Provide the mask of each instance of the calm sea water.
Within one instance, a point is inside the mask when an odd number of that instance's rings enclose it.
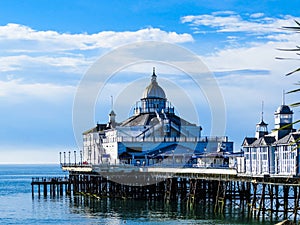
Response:
[[[226,215],[225,218],[219,217],[215,217],[209,213],[205,213],[205,210],[199,206],[192,210],[188,210],[181,204],[165,205],[161,202],[152,202],[132,200],[112,200],[106,199],[98,200],[87,197],[77,196],[71,197],[67,196],[63,196],[40,198],[36,196],[32,198],[30,185],[32,177],[59,176],[63,176],[68,175],[60,170],[59,165],[0,165],[0,224],[99,224],[104,224],[115,225],[128,224],[132,225],[141,224],[149,225],[160,224],[168,224],[172,225],[183,224],[202,224],[206,225],[219,224],[274,224],[274,222],[266,222],[248,221],[237,212],[230,215]]]

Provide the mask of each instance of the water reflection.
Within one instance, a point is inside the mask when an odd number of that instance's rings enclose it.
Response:
[[[124,200],[120,199],[112,199],[106,198],[98,199],[88,196],[81,196],[79,195],[74,197],[70,203],[70,208],[73,213],[84,213],[86,217],[95,218],[108,218],[114,221],[112,224],[119,224],[128,223],[136,221],[142,222],[144,221],[151,222],[168,222],[171,224],[242,224],[259,224],[258,221],[250,221],[246,218],[241,216],[239,209],[235,209],[234,211],[228,212],[223,216],[217,216],[213,213],[213,209],[212,205],[203,205],[199,204],[191,208],[186,205],[186,203],[179,203],[181,202],[167,204],[162,201],[156,201],[136,200],[128,199]],[[270,222],[261,222],[260,224],[275,224]]]

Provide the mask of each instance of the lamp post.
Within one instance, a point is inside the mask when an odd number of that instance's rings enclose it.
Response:
[[[71,162],[71,151],[67,152],[69,153],[69,166]]]
[[[62,155],[61,157],[61,152],[59,152],[59,154],[60,166],[62,163],[62,157],[61,159]]]
[[[76,151],[74,151],[74,155],[75,167],[76,165]]]
[[[64,153],[64,166],[66,163],[66,152],[62,152]]]
[[[80,150],[80,165],[82,165],[82,150]]]

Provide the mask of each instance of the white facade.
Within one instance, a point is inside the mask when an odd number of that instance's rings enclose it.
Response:
[[[99,133],[97,132],[89,132],[91,133],[84,134],[83,147],[83,161],[84,163],[95,164],[99,162],[99,158],[98,157],[101,150],[101,146],[100,142]]]
[[[164,90],[157,84],[155,71],[153,71],[150,84],[146,88],[143,94],[140,102],[136,104],[133,115],[121,123],[117,123],[115,119],[116,115],[112,109],[109,115],[109,120],[107,124],[99,124],[94,128],[84,133],[83,158],[84,162],[90,164],[117,164],[121,162],[130,164],[155,162],[160,158],[170,154],[176,155],[175,161],[182,159],[195,153],[219,151],[233,152],[233,142],[229,142],[226,137],[201,137],[201,126],[191,123],[175,115],[174,107],[168,102]],[[169,158],[165,158],[165,162],[174,162]]]
[[[251,175],[272,175],[277,176],[300,175],[299,164],[299,141],[300,133],[295,131],[292,126],[292,112],[289,107],[285,105],[281,105],[276,111],[274,115],[275,124],[275,128],[269,135],[266,131],[266,125],[263,121],[256,126],[263,125],[263,130],[257,128],[255,138],[244,138],[243,146],[245,161],[245,173]]]
[[[296,133],[289,135],[290,139],[283,143],[284,140],[282,140],[277,143],[275,143],[276,145],[275,158],[275,173],[279,175],[297,175],[298,173],[297,168],[299,165],[299,161],[298,157],[299,151],[299,147],[297,147],[297,140],[294,140],[293,135],[300,135],[299,133]]]
[[[93,164],[116,164],[119,162],[118,159],[118,152],[117,135],[117,131],[116,129],[106,130],[105,135],[105,136],[101,135],[100,136],[98,131],[90,132],[83,135],[84,136],[83,153],[83,161],[84,163]]]
[[[254,146],[248,147],[244,147],[245,165],[246,173],[249,174],[263,175],[264,174],[270,174],[272,165],[269,163],[271,162],[270,158],[272,158],[272,146],[270,145],[263,145],[265,146],[260,146],[258,147]]]

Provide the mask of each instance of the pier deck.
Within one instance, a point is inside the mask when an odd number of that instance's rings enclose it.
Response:
[[[35,189],[35,187],[37,187],[37,191],[39,198],[41,195],[41,191],[43,192],[43,196],[46,197],[48,194],[48,189],[51,196],[59,195],[63,195],[64,191],[66,194],[69,190],[70,193],[70,187],[71,189],[70,182],[70,181],[68,177],[35,177],[37,178],[32,178],[31,187],[32,185],[32,197],[34,197]]]

